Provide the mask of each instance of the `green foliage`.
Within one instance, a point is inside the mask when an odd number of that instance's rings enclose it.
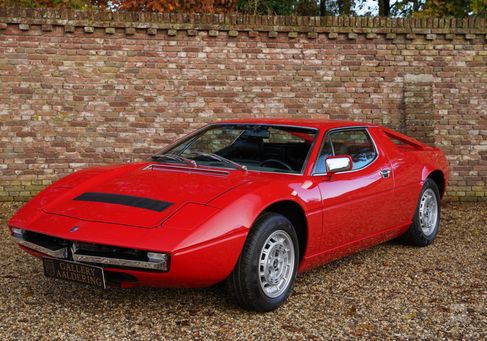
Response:
[[[467,16],[470,10],[470,0],[451,0],[447,1],[437,0],[429,0],[425,2],[424,8],[422,11],[414,13],[416,16],[437,17],[442,17],[446,16],[451,17],[463,17]]]
[[[487,16],[487,0],[354,0],[0,0],[0,5],[29,7],[33,8],[50,7],[80,9],[125,10],[167,12],[227,13],[237,11],[241,13],[255,15],[301,15],[305,16],[344,15],[359,15],[371,16],[375,15],[388,16],[448,17]]]
[[[97,7],[92,1],[88,0],[0,0],[0,5],[14,6],[34,8],[44,8],[46,7],[57,8],[86,9]]]
[[[483,16],[481,17],[487,18],[487,0],[472,0],[470,6],[471,14],[478,16]]]
[[[239,0],[237,7],[237,10],[242,13],[254,15],[290,15],[294,14],[294,8],[297,0]]]
[[[320,16],[331,16],[338,15],[339,11],[338,4],[336,0],[320,0],[319,3],[320,12]]]
[[[391,4],[391,14],[394,16],[406,16],[429,17],[458,17],[460,18],[470,16],[487,16],[487,0],[399,0]]]
[[[319,10],[317,2],[313,0],[298,0],[296,6],[296,14],[302,16],[315,16],[319,15]]]
[[[391,14],[394,16],[401,16],[406,17],[411,16],[419,11],[423,8],[425,1],[423,0],[397,0],[391,7]]]
[[[237,10],[242,13],[254,15],[299,15],[304,16],[345,15],[348,10],[348,13],[353,13],[353,0],[239,0],[237,7]]]

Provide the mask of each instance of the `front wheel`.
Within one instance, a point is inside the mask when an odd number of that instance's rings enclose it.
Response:
[[[259,217],[250,231],[242,252],[238,261],[232,273],[227,280],[227,287],[230,294],[237,303],[244,309],[264,312],[276,309],[284,303],[291,293],[297,273],[299,249],[297,235],[291,222],[284,215],[268,212]]]
[[[408,230],[401,238],[402,241],[407,244],[417,246],[426,246],[432,243],[436,237],[439,229],[441,204],[440,206],[440,196],[438,188],[435,182],[430,179],[426,179],[422,189],[413,220],[412,224]]]

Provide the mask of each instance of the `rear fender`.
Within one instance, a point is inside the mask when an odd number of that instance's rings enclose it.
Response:
[[[421,174],[421,187],[426,180],[433,172],[438,171],[442,173],[444,183],[444,187],[442,193],[440,193],[441,197],[444,195],[447,187],[449,176],[449,171],[447,159],[444,155],[441,150],[437,149],[432,151],[424,152],[425,155],[422,155],[422,159],[424,163]]]

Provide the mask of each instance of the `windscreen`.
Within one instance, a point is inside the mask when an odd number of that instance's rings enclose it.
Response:
[[[202,165],[214,167],[234,167],[243,166],[250,170],[290,173],[303,173],[307,159],[317,133],[315,129],[299,127],[246,124],[223,124],[209,126],[208,128],[168,149],[162,154],[155,155],[154,160],[159,159],[165,162],[181,162],[181,160],[190,160],[198,165]],[[167,156],[165,159],[157,156]]]

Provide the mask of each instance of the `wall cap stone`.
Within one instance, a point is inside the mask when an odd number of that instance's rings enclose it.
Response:
[[[449,39],[458,36],[466,40],[485,39],[487,32],[487,22],[485,18],[476,17],[468,18],[395,18],[373,17],[326,17],[274,16],[256,16],[236,14],[196,14],[174,13],[122,12],[86,11],[44,8],[36,9],[0,6],[0,27],[4,28],[6,24],[19,25],[20,30],[29,30],[31,25],[39,25],[43,27],[64,26],[68,25],[84,28],[88,27],[105,29],[109,27],[126,29],[132,28],[124,32],[131,34],[137,29],[145,29],[147,34],[152,35],[159,30],[175,31],[184,30],[190,35],[193,30],[200,31],[212,31],[212,37],[215,31],[232,32],[232,37],[237,32],[263,32],[272,37],[283,31],[291,40],[300,33],[305,33],[307,37],[314,39],[321,33],[336,38],[339,34],[343,34],[350,39],[356,39],[359,34],[368,35],[369,40],[380,34],[387,35],[387,39],[394,39],[393,35],[406,35],[407,39],[416,39],[418,35],[426,36],[426,40]],[[64,29],[67,34],[71,31]],[[113,33],[105,30],[109,35]],[[249,34],[252,38],[256,34]],[[91,33],[89,29],[86,33]]]

